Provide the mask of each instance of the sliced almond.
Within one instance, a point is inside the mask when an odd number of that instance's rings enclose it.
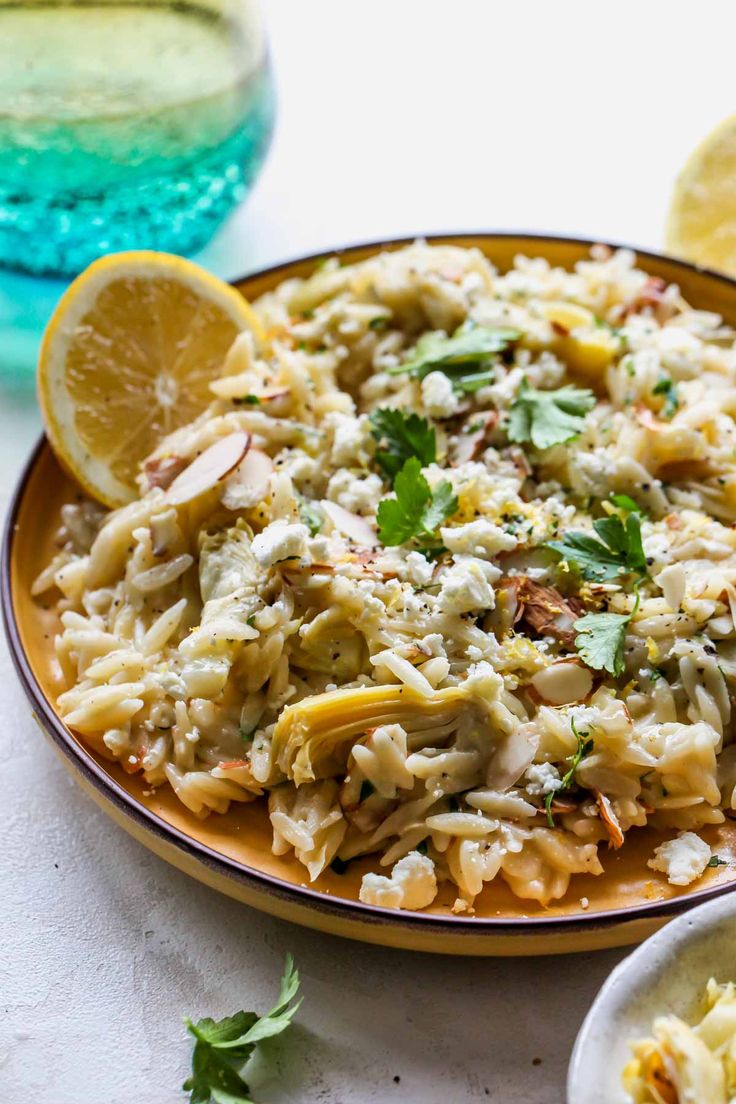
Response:
[[[614,849],[618,849],[624,844],[624,834],[609,798],[598,789],[594,788],[594,793],[600,816],[603,822],[609,837],[609,846]]]
[[[167,499],[173,505],[181,505],[200,496],[214,487],[239,464],[249,447],[251,438],[247,432],[238,431],[218,440],[192,461],[187,468],[174,479],[167,493]]]
[[[258,448],[249,448],[241,462],[227,479],[223,502],[226,507],[232,509],[248,508],[260,504],[266,497],[270,488],[270,478],[274,470],[273,462],[267,454]]]
[[[545,702],[555,705],[562,705],[584,700],[592,690],[592,674],[588,669],[575,662],[566,661],[553,664],[537,672],[531,679],[533,687]]]
[[[321,503],[322,508],[331,521],[335,529],[354,543],[365,546],[375,546],[378,542],[375,529],[366,519],[347,510],[335,503],[324,499]]]
[[[176,455],[172,454],[167,456],[155,457],[144,462],[143,470],[150,488],[156,487],[166,490],[174,480],[184,469],[187,461]]]

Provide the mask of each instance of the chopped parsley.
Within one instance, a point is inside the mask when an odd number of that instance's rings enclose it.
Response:
[[[668,376],[662,376],[652,390],[652,394],[665,396],[665,400],[661,412],[664,418],[670,420],[678,410],[679,406],[679,399],[677,393],[677,387],[673,380]]]
[[[420,380],[433,371],[442,371],[451,381],[456,391],[470,393],[494,379],[492,366],[496,357],[522,336],[519,330],[509,327],[486,327],[467,320],[450,337],[440,331],[426,333],[418,341],[409,359],[396,367],[388,369],[390,374],[408,374]]]
[[[587,532],[573,531],[566,533],[561,541],[549,541],[547,547],[558,553],[563,559],[575,565],[586,580],[600,582],[618,579],[622,574],[634,574],[642,578],[648,577],[647,564],[642,543],[640,518],[638,513],[630,513],[624,521],[617,515],[594,521],[593,526],[597,538]]]
[[[622,674],[624,667],[623,647],[627,628],[631,620],[632,614],[607,613],[588,614],[576,620],[574,626],[576,632],[575,645],[578,652],[588,667],[597,670],[604,670],[616,677]]]
[[[610,495],[610,501],[617,507],[625,511],[632,513],[638,512],[640,514],[644,513],[632,497],[624,493]]]
[[[575,782],[576,771],[582,760],[593,750],[594,742],[587,731],[582,733],[578,732],[575,723],[575,719],[571,718],[571,729],[577,740],[577,747],[572,756],[568,757],[566,761],[570,763],[570,767],[562,777],[560,786],[545,796],[545,806],[547,822],[550,827],[556,827],[551,809],[552,804],[556,795],[572,788]]]
[[[392,482],[407,460],[416,456],[423,467],[435,462],[437,457],[435,430],[426,419],[414,413],[406,415],[400,410],[388,408],[380,408],[373,411],[369,417],[371,432],[379,445],[375,455],[376,462],[386,477]]]
[[[283,1032],[290,1024],[302,1001],[296,999],[299,987],[299,975],[294,966],[291,955],[287,955],[277,1003],[265,1016],[260,1017],[254,1012],[241,1011],[217,1021],[210,1018],[201,1019],[196,1024],[186,1017],[184,1022],[196,1041],[192,1057],[192,1074],[184,1083],[183,1090],[190,1093],[189,1104],[251,1104],[250,1091],[242,1076],[243,1067],[251,1057],[258,1043]]]
[[[298,504],[298,511],[300,520],[309,530],[311,536],[315,536],[320,531],[324,519],[319,509],[311,502],[305,499],[300,496]]]
[[[567,442],[578,436],[584,427],[586,414],[595,407],[595,396],[592,391],[568,385],[556,390],[537,390],[524,378],[509,411],[508,434],[510,440],[518,443],[531,442],[535,448],[544,449]]]
[[[433,491],[422,473],[420,460],[414,455],[405,462],[395,478],[394,485],[395,498],[385,498],[379,504],[377,514],[379,540],[386,546],[395,546],[403,544],[413,538],[433,537],[440,525],[458,510],[458,500],[449,481],[442,481]]]
[[[727,861],[722,859],[715,853],[710,859],[707,864],[707,868],[715,868],[722,865],[728,865]]]

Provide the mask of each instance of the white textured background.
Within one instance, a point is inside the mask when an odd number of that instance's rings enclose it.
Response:
[[[209,891],[164,865],[107,820],[67,777],[36,730],[5,651],[0,644],[0,808],[4,814],[0,891],[0,1103],[14,1104],[174,1104],[184,1098],[177,1088],[186,1075],[189,1047],[181,1023],[182,1013],[222,1015],[242,1006],[265,1010],[271,1002],[285,952],[291,949],[302,972],[305,1003],[296,1029],[270,1047],[253,1080],[263,1101],[305,1104],[458,1104],[487,1100],[502,1104],[557,1104],[563,1100],[566,1063],[580,1020],[620,952],[546,960],[473,961],[385,951],[308,932],[265,917]],[[250,201],[207,251],[205,261],[228,277],[293,255],[355,240],[433,230],[498,228],[547,230],[658,246],[672,180],[690,149],[713,124],[736,108],[733,50],[736,10],[729,0],[581,2],[385,0],[269,0],[267,7],[281,100],[277,134],[268,164]],[[0,504],[3,508],[39,425],[33,398],[21,387],[0,392]]]

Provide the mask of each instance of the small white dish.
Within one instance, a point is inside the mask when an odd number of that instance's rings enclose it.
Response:
[[[668,924],[645,942],[615,968],[599,992],[579,1032],[570,1061],[567,1086],[568,1104],[629,1104],[630,1099],[621,1085],[621,1072],[631,1056],[630,1040],[651,1034],[653,1020],[657,1015],[673,1013],[690,1023],[697,1021],[702,994],[710,976],[721,982],[736,980],[736,899],[731,894],[695,908]]]

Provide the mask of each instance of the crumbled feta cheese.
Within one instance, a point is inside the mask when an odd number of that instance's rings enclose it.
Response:
[[[363,876],[359,895],[361,902],[389,908],[420,909],[431,904],[437,893],[437,883],[433,860],[413,850],[397,862],[393,868],[390,877],[370,873]]]
[[[675,838],[660,845],[655,849],[654,857],[648,860],[648,865],[651,869],[665,873],[670,884],[684,886],[689,884],[701,876],[707,867],[711,857],[711,850],[708,844],[693,832],[684,832]]]
[[[495,596],[491,583],[500,578],[501,573],[498,568],[479,559],[466,556],[455,556],[455,562],[445,572],[442,578],[442,584],[438,599],[438,606],[441,611],[451,613],[463,613],[479,610],[492,610],[495,606]]]
[[[289,475],[296,486],[301,489],[306,486],[321,485],[322,481],[322,472],[319,461],[302,450],[297,448],[283,450],[276,458],[277,469]]]
[[[282,560],[292,557],[300,557],[306,553],[309,532],[306,526],[300,523],[292,524],[279,519],[267,526],[261,533],[254,537],[251,547],[254,556],[259,564],[263,567],[270,567]]]
[[[433,371],[423,378],[421,386],[422,402],[430,417],[440,419],[451,417],[456,413],[459,405],[459,399],[454,390],[450,379],[442,371]]]
[[[486,519],[479,519],[468,523],[453,527],[441,527],[440,532],[443,543],[452,553],[461,553],[477,556],[487,555],[492,556],[500,552],[514,549],[518,543],[516,538]]]
[[[554,764],[547,762],[533,764],[528,767],[524,775],[524,785],[528,794],[533,795],[545,796],[550,793],[554,793],[561,788],[562,782],[558,771]]]
[[[670,542],[667,536],[661,532],[646,533],[647,523],[643,527],[642,539],[643,549],[646,557],[657,562],[665,562],[669,559],[670,547]]]
[[[374,514],[377,508],[378,503],[383,494],[383,484],[379,475],[373,473],[363,478],[358,478],[350,471],[343,469],[334,474],[330,479],[327,488],[327,497],[340,505],[344,509],[356,514]]]
[[[338,412],[332,412],[323,421],[323,425],[334,430],[331,453],[331,463],[337,467],[367,466],[372,453],[372,439],[369,421],[365,415],[355,417]]]
[[[318,534],[309,540],[308,545],[308,549],[309,555],[313,563],[325,563],[329,561],[331,550],[332,542],[328,537]]]
[[[407,554],[405,562],[407,578],[412,584],[420,587],[428,585],[432,578],[435,565],[422,554],[416,551],[412,551]]]

